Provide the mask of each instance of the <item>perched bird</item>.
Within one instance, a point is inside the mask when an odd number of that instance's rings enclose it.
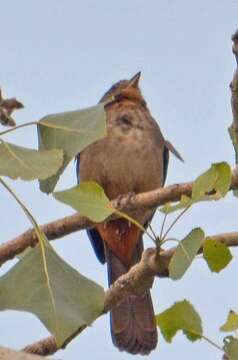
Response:
[[[139,87],[140,72],[128,80],[122,80],[111,87],[99,102],[103,102],[113,96],[114,100],[105,106],[107,127],[107,136],[101,140],[95,142],[82,151],[77,158],[77,171],[78,181],[95,181],[102,186],[109,199],[114,199],[119,195],[132,192],[138,193],[152,190],[163,186],[166,176],[168,164],[169,150],[173,151],[179,158],[179,155],[169,142],[165,140],[156,121],[152,117]],[[157,346],[157,332],[154,313],[150,292],[146,291],[143,295],[128,297],[111,311],[111,331],[113,344],[121,350],[134,354],[148,354]],[[107,262],[108,269],[109,285],[115,281],[119,276],[127,272],[131,266],[139,261],[143,250],[142,233],[140,229],[126,220],[120,218],[103,224],[97,224],[94,229],[88,230],[88,234],[98,259],[103,263]],[[145,228],[150,221],[155,211],[142,209],[137,211],[134,217]]]

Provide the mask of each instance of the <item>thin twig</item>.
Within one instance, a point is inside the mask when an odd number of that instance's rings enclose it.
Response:
[[[37,125],[38,122],[37,121],[33,121],[31,122],[26,123],[13,127],[14,128],[10,128],[1,132],[0,131],[0,136],[7,134],[7,133],[15,131],[21,128],[28,127],[28,126]]]
[[[189,206],[188,206],[184,209],[183,210],[175,219],[171,224],[165,233],[162,239],[161,238],[162,243],[166,238],[166,237],[170,231],[175,225],[182,216],[188,211],[191,206],[190,204]]]
[[[163,232],[167,217],[168,213],[165,213],[164,216],[161,228],[160,235],[159,239],[161,240],[163,236]]]

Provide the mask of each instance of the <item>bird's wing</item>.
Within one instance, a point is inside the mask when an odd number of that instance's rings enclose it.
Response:
[[[103,264],[105,263],[105,257],[103,241],[102,241],[101,237],[96,229],[87,229],[86,231],[92,246],[97,257],[99,261]],[[76,173],[78,185],[80,182],[80,154],[78,154],[75,159],[76,163]]]
[[[174,146],[174,145],[167,140],[165,140],[165,147],[177,157],[180,161],[184,162],[184,160],[178,151]]]

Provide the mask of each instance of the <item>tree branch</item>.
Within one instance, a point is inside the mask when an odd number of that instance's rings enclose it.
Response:
[[[236,59],[237,65],[237,67],[233,77],[233,79],[230,85],[231,93],[231,105],[233,116],[233,121],[229,129],[230,136],[232,140],[235,151],[236,157],[236,165],[238,162],[238,30],[237,30],[232,37],[233,45],[232,49]]]
[[[3,347],[0,346],[0,359],[3,360],[44,360],[44,358],[40,356],[38,356],[27,354],[24,352],[15,351],[7,348]]]
[[[146,208],[155,208],[169,202],[174,202],[179,201],[182,195],[190,196],[192,191],[193,182],[189,182],[187,183],[177,184],[147,192],[134,195],[128,194],[119,197],[111,202],[112,206],[123,212],[128,213],[133,215],[133,212],[139,209]],[[41,229],[49,240],[54,240],[83,229],[93,227],[94,223],[84,216],[77,213],[63,218],[62,218],[41,226]],[[22,252],[28,247],[33,247],[37,244],[38,240],[33,229],[29,229],[29,230],[16,237],[16,238],[0,245],[0,265],[13,258],[17,255]],[[238,166],[232,170],[232,176],[231,189],[238,189]]]

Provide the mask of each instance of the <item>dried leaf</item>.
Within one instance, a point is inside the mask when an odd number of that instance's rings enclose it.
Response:
[[[1,88],[0,90],[0,123],[5,126],[15,126],[16,124],[14,120],[11,115],[15,110],[23,108],[23,104],[16,99],[17,98],[3,99]]]

